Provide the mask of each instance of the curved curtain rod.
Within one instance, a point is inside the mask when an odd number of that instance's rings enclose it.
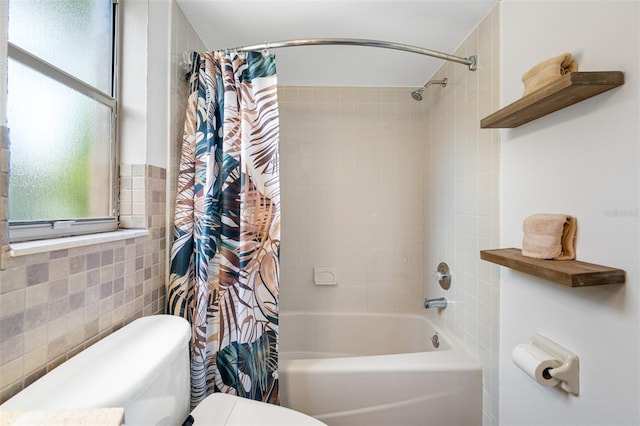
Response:
[[[256,51],[275,48],[305,46],[314,45],[345,45],[364,46],[393,49],[415,53],[433,57],[466,65],[468,66],[469,70],[474,71],[477,69],[477,56],[473,55],[466,58],[452,55],[441,52],[405,44],[375,40],[363,39],[339,38],[327,38],[325,39],[312,39],[290,40],[280,41],[254,45],[237,47],[223,50],[236,51]]]

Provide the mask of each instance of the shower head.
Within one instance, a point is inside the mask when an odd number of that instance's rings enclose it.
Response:
[[[412,92],[411,93],[412,98],[417,101],[422,101],[423,97],[422,94],[424,90],[424,88],[420,88],[420,89],[415,90]]]
[[[426,88],[433,84],[438,84],[442,86],[442,87],[446,87],[448,80],[445,76],[445,78],[441,80],[432,80],[428,81],[425,85],[418,89],[414,90],[411,94],[412,98],[417,101],[422,101],[423,97],[422,94]]]

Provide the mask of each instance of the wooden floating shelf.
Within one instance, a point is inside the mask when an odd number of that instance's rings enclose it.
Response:
[[[625,283],[625,271],[618,269],[593,264],[574,260],[541,260],[523,256],[520,249],[511,248],[480,251],[481,259],[555,282],[570,287],[581,287]]]
[[[553,82],[497,111],[481,120],[481,128],[514,128],[543,116],[624,84],[624,74],[620,71],[610,71],[606,72],[574,72],[566,74]]]

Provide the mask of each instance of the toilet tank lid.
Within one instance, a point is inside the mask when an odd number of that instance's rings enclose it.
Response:
[[[140,393],[183,351],[187,351],[191,333],[189,323],[183,318],[170,315],[154,315],[137,319],[81,352],[36,381],[0,406],[1,409],[24,410],[54,410],[99,407],[121,407]]]

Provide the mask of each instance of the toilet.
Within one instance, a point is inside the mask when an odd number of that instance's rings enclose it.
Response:
[[[169,315],[156,315],[139,318],[81,352],[36,381],[0,406],[0,410],[23,411],[52,411],[115,407],[123,407],[125,414],[125,425],[156,425],[179,426],[187,421],[194,426],[227,426],[327,425],[311,417],[287,408],[221,393],[209,395],[189,414],[190,384],[189,345],[191,332],[188,322],[180,317]]]

